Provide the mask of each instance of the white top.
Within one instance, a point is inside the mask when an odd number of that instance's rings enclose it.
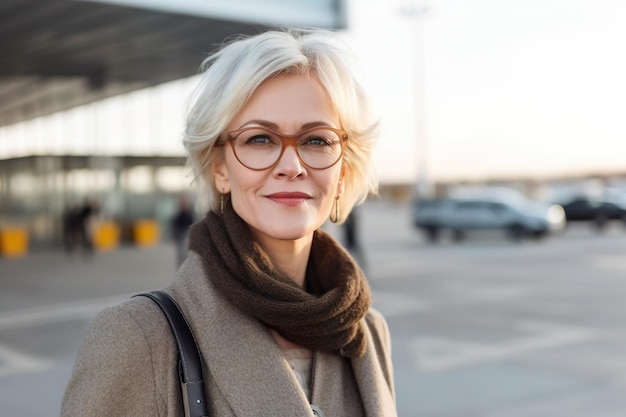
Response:
[[[311,400],[310,395],[311,371],[313,359],[312,353],[309,349],[303,348],[297,348],[293,349],[289,349],[283,350],[286,359],[289,364],[302,388],[307,399]]]

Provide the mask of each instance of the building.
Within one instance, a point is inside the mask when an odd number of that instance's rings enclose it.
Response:
[[[190,192],[190,178],[185,176],[179,125],[165,121],[164,113],[182,112],[182,105],[203,57],[230,35],[256,33],[274,25],[311,26],[337,29],[345,26],[345,6],[342,0],[312,0],[295,2],[288,0],[224,0],[208,2],[189,0],[108,0],[96,1],[74,0],[6,0],[0,7],[0,143],[0,229],[17,226],[27,230],[33,245],[57,244],[61,238],[63,213],[86,198],[98,200],[103,217],[124,226],[146,217],[163,224],[174,208],[179,193]]]

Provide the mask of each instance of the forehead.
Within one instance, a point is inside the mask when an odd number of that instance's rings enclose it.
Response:
[[[252,95],[250,99],[231,123],[229,127],[235,129],[242,127],[254,120],[262,120],[273,123],[283,130],[299,129],[304,125],[313,122],[320,122],[333,127],[338,127],[338,115],[333,106],[329,96],[317,79],[306,75],[284,75],[264,81]]]

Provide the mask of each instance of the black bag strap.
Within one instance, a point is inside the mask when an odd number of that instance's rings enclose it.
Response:
[[[166,293],[162,291],[154,291],[149,293],[138,294],[135,296],[144,296],[149,298],[157,304],[166,317],[177,345],[179,356],[179,371],[185,412],[185,416],[192,417],[208,417],[208,413],[204,393],[204,381],[201,354],[192,331],[184,315],[175,301]]]

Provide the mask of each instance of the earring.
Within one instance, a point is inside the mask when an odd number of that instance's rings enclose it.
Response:
[[[220,192],[220,215],[223,215],[224,211],[224,194],[221,194]]]
[[[331,211],[330,221],[333,223],[337,223],[338,219],[338,202],[339,196],[337,196],[334,201],[333,207],[334,209],[334,218],[333,218],[332,213]]]

